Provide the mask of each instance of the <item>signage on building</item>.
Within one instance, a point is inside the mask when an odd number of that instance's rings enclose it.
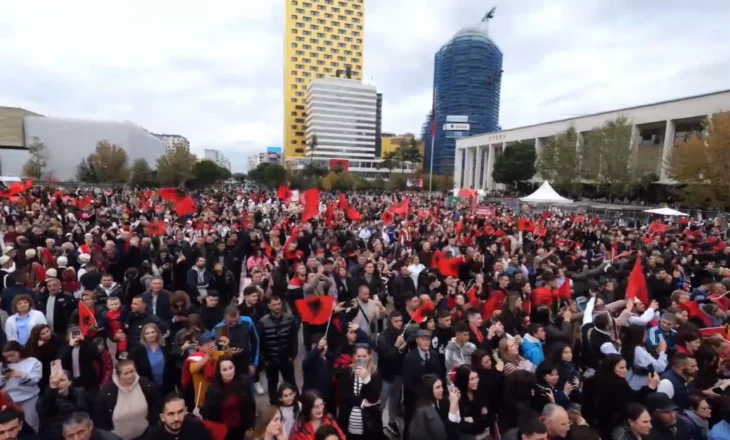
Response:
[[[446,122],[449,123],[467,123],[470,121],[469,120],[468,116],[462,115],[448,115],[446,118]]]
[[[470,129],[470,124],[468,123],[445,123],[443,126],[443,130],[448,131],[469,131]]]
[[[349,169],[349,160],[343,159],[330,159],[329,164],[330,171],[337,167],[342,167],[344,171],[348,171]]]
[[[506,139],[507,136],[504,134],[496,134],[488,136],[488,140],[491,141],[496,141]]]
[[[412,188],[410,187],[415,187],[422,188],[423,186],[423,180],[421,179],[408,179],[407,182],[407,187]]]
[[[283,152],[281,147],[267,147],[267,153],[275,153],[280,154]]]
[[[456,139],[468,136],[468,132],[456,131],[446,131],[444,136],[448,139]]]

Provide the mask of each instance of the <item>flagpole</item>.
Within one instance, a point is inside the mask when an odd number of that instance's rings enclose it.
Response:
[[[432,138],[430,150],[430,161],[429,184],[429,197],[431,197],[432,186],[433,168],[434,155],[435,133],[435,129],[432,129]],[[435,117],[433,123],[434,125],[435,123]]]

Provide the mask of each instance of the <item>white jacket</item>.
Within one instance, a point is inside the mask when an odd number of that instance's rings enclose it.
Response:
[[[17,317],[17,313],[15,313],[6,320],[5,326],[5,330],[7,341],[18,341],[17,331],[16,326]],[[40,324],[47,324],[45,316],[42,312],[31,308],[30,313],[30,329]]]

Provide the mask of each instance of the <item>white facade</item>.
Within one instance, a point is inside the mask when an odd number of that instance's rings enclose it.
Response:
[[[457,140],[454,170],[454,183],[457,188],[471,188],[489,190],[496,190],[497,186],[492,177],[496,157],[512,144],[523,142],[534,142],[538,156],[549,140],[573,126],[580,138],[592,130],[610,121],[622,116],[627,118],[632,125],[631,143],[626,147],[638,146],[637,150],[656,148],[656,169],[662,183],[670,183],[662,164],[668,159],[675,144],[682,141],[690,130],[697,130],[705,119],[714,113],[730,110],[730,90],[589,115],[483,134]],[[539,174],[534,180],[540,181]]]
[[[252,171],[253,170],[263,163],[266,162],[266,153],[257,153],[248,157],[248,172]]]
[[[153,134],[167,143],[166,144],[166,151],[170,151],[174,146],[176,144],[180,144],[184,145],[187,150],[190,151],[190,143],[188,139],[183,136],[175,134]]]
[[[382,168],[379,166],[383,159],[369,159],[363,160],[357,159],[353,160],[345,159],[348,161],[347,166],[347,171],[367,180],[371,180],[379,178],[386,179],[391,175],[404,173],[411,174],[417,172],[417,165],[410,162],[406,162],[403,169],[398,165],[392,169]],[[293,170],[301,170],[311,163],[323,167],[329,170],[333,168],[328,159],[314,159],[312,162],[309,158],[297,159],[286,162]]]
[[[230,162],[223,154],[220,150],[210,149],[204,149],[204,159],[212,161],[221,167],[231,171],[231,166]]]
[[[307,89],[306,98],[306,134],[307,142],[306,155],[311,156],[310,142],[316,134],[317,145],[313,153],[314,159],[348,159],[352,160],[375,159],[377,94],[375,86],[365,85],[357,80],[341,78],[325,78],[312,81]]]
[[[48,152],[48,172],[52,172],[59,181],[74,181],[77,173],[77,167],[81,160],[95,151],[98,142],[106,141],[124,148],[127,153],[130,165],[137,159],[145,159],[151,167],[155,167],[157,158],[165,154],[166,143],[142,128],[130,122],[100,121],[33,116],[24,116],[25,145],[29,145],[37,138],[46,145]],[[22,167],[29,155],[25,150],[25,160],[15,151],[10,151],[2,157],[2,171],[4,175],[22,176]]]

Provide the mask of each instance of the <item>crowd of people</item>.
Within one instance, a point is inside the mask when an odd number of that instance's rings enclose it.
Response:
[[[730,248],[726,223],[686,219],[610,222],[549,207],[525,207],[519,212],[493,205],[475,206],[472,200],[451,204],[445,195],[371,192],[347,193],[304,191],[298,199],[293,191],[230,186],[195,191],[86,188],[69,190],[16,183],[0,198],[0,308],[3,363],[0,372],[0,440],[165,440],[360,440],[399,438],[407,440],[678,439],[730,439],[730,346],[727,335]]]

